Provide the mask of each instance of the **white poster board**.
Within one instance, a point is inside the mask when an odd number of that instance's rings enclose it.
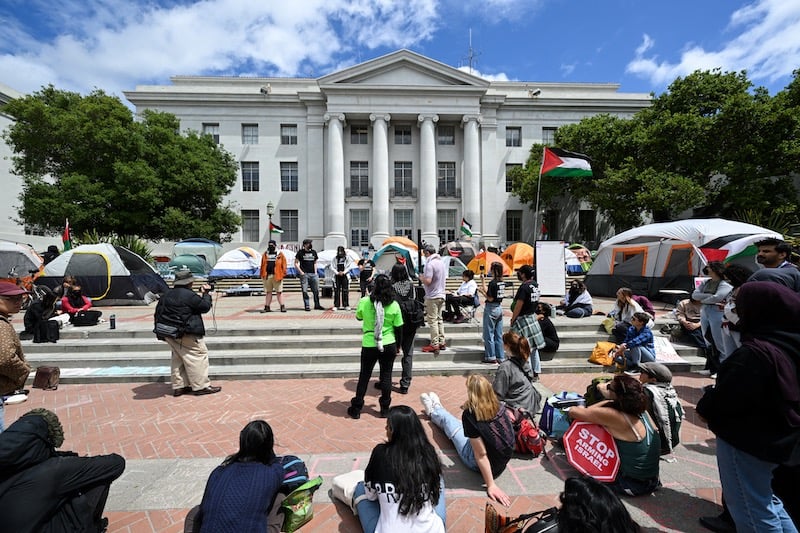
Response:
[[[564,296],[566,283],[565,252],[565,242],[561,241],[536,241],[535,246],[535,261],[537,280],[542,296]]]

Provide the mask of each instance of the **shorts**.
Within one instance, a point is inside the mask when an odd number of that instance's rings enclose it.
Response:
[[[263,280],[263,284],[264,290],[266,294],[270,294],[274,291],[278,293],[282,293],[282,280],[278,281],[276,280],[274,275],[273,275]]]

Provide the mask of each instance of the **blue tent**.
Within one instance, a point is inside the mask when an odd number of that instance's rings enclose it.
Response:
[[[389,273],[394,265],[401,257],[406,265],[413,269],[409,272],[417,273],[417,267],[414,255],[409,249],[399,245],[390,243],[380,248],[373,254],[372,259],[376,266],[376,269],[385,273]]]

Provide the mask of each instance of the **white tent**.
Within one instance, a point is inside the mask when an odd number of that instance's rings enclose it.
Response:
[[[693,277],[699,275],[704,265],[710,260],[723,260],[730,256],[739,255],[737,262],[742,262],[740,253],[755,242],[770,237],[782,239],[781,235],[768,229],[745,223],[716,218],[712,219],[691,219],[646,225],[623,232],[603,242],[586,277],[586,286],[592,294],[598,296],[613,296],[620,287],[629,287],[636,293],[655,298],[662,289],[677,289],[690,290],[693,286]],[[750,268],[757,269],[755,262],[751,256],[748,261]]]
[[[254,278],[259,277],[261,258],[261,254],[257,251],[249,247],[244,246],[228,251],[221,256],[209,274],[209,278],[239,277],[246,278]]]

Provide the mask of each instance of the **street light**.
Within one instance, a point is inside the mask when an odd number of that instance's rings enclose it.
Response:
[[[268,215],[269,222],[268,220],[268,227],[269,237],[271,240],[272,229],[272,225],[271,220],[273,215],[275,211],[274,204],[270,201],[269,201],[266,206],[266,210]]]

